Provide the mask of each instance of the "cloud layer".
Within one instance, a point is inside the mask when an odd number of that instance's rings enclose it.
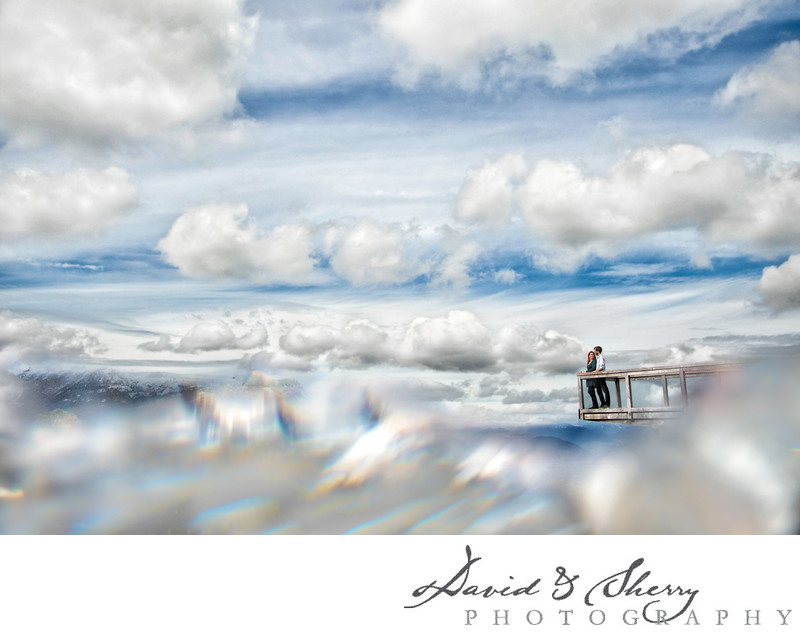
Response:
[[[136,189],[124,170],[112,167],[101,171],[85,169],[64,173],[44,173],[31,170],[21,170],[13,172],[0,182],[0,240],[34,237],[47,237],[92,234],[121,217],[129,211],[135,199]]]
[[[335,366],[369,366],[383,364],[405,367],[421,367],[441,371],[495,371],[519,369],[534,369],[544,373],[570,371],[581,364],[584,344],[574,338],[551,330],[541,334],[536,329],[518,325],[508,326],[492,331],[473,313],[462,310],[452,310],[445,316],[416,318],[400,333],[363,321],[350,322],[344,328],[295,326],[280,341],[281,351],[308,361],[322,359]]]
[[[103,144],[114,140],[144,138],[180,124],[197,124],[231,111],[236,106],[239,81],[257,22],[243,14],[241,0],[201,0],[197,2],[163,2],[159,0],[87,2],[83,0],[42,0],[33,4],[25,0],[5,0],[0,15],[0,123],[16,139],[51,137]]]
[[[399,73],[399,81],[413,86],[425,73],[435,72],[463,86],[476,86],[487,64],[498,64],[498,73],[545,75],[558,84],[607,64],[625,51],[673,59],[688,51],[714,44],[727,34],[755,20],[761,7],[770,4],[769,0],[722,0],[712,3],[687,0],[665,3],[658,0],[642,0],[632,5],[611,0],[587,0],[556,4],[542,0],[475,0],[466,4],[455,0],[397,0],[385,6],[379,17],[379,24],[386,37],[400,45],[408,56]]]
[[[246,359],[254,367],[307,370],[317,367],[364,369],[382,365],[403,368],[421,368],[439,371],[472,372],[527,372],[532,370],[544,373],[572,372],[584,362],[585,346],[577,339],[552,330],[542,332],[529,325],[514,324],[491,329],[474,314],[463,310],[452,310],[445,315],[412,319],[406,326],[382,326],[364,319],[354,319],[340,323],[326,322],[312,323],[285,319],[268,325],[272,332],[268,337],[266,320],[260,319],[247,325],[241,323],[236,327],[243,333],[236,335],[231,325],[222,321],[208,322],[194,326],[174,343],[167,335],[140,345],[140,349],[150,352],[169,352],[188,354],[218,351],[257,350]]]

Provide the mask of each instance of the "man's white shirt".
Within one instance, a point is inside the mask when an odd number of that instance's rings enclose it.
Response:
[[[596,370],[599,371],[604,371],[606,367],[604,357],[601,355],[597,355],[596,360],[597,358]]]

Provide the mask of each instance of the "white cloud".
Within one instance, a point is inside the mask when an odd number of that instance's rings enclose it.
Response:
[[[522,325],[506,326],[493,332],[473,313],[461,310],[452,310],[444,317],[420,317],[411,321],[400,339],[394,338],[373,328],[368,337],[369,345],[362,348],[370,353],[360,352],[360,359],[365,364],[391,363],[403,366],[421,366],[437,370],[473,371],[532,370],[547,373],[571,371],[580,364],[585,346],[576,339],[551,330],[541,334],[533,327]]]
[[[0,240],[33,237],[55,237],[69,235],[93,234],[126,214],[131,209],[136,193],[136,188],[130,181],[128,175],[124,170],[112,167],[101,171],[84,169],[59,174],[24,170],[12,172],[0,182]]]
[[[647,355],[644,364],[647,366],[662,366],[679,365],[711,362],[720,360],[721,356],[720,352],[710,345],[686,342],[679,345],[671,346],[650,350]]]
[[[155,341],[149,341],[139,345],[138,347],[143,350],[152,352],[171,351],[173,350],[173,346],[170,340],[170,337],[166,335],[162,335]]]
[[[66,357],[70,358],[85,357],[104,350],[97,338],[85,331],[51,325],[34,318],[21,317],[10,311],[4,310],[0,312],[0,366],[6,367],[18,360],[28,361],[41,358]]]
[[[323,253],[328,257],[331,271],[352,285],[370,287],[406,284],[428,274],[434,286],[450,285],[462,288],[470,283],[469,266],[483,250],[476,242],[468,242],[447,226],[423,238],[413,227],[370,220],[330,222],[316,225],[297,224],[280,226],[267,233],[261,231],[245,205],[208,204],[187,210],[176,221],[158,246],[165,259],[188,277],[217,280],[244,280],[267,284],[284,283],[298,285],[312,282],[312,273],[318,273],[314,280],[323,279],[322,267],[315,269],[316,255]]]
[[[460,221],[468,223],[491,224],[502,224],[508,221],[512,212],[514,200],[514,181],[528,172],[524,159],[520,155],[512,154],[503,157],[495,162],[486,161],[480,169],[468,169],[465,181],[462,186],[455,206],[454,217]]]
[[[747,67],[736,73],[724,88],[715,95],[715,101],[719,106],[735,108],[747,114],[757,116],[760,125],[790,122],[796,124],[800,117],[800,42],[796,40],[780,44],[765,62]]]
[[[161,240],[158,246],[167,261],[178,268],[186,276],[203,279],[240,279],[272,284],[278,283],[301,284],[307,281],[314,267],[310,229],[302,224],[279,226],[266,234],[260,233],[254,222],[249,218],[247,205],[223,205],[209,204],[187,210],[173,225],[165,238]]]
[[[758,291],[768,305],[777,310],[791,309],[800,307],[800,254],[791,255],[788,260],[779,266],[769,266],[764,269],[758,285]]]
[[[265,346],[268,340],[267,330],[262,326],[258,326],[240,336],[236,336],[229,326],[223,323],[205,323],[194,326],[179,342],[176,347],[176,351],[183,353],[195,353],[205,351],[213,351],[231,349],[237,349],[248,350]]]
[[[361,366],[366,367],[382,364],[388,362],[392,359],[392,352],[388,345],[389,339],[388,333],[373,324],[362,320],[352,322],[343,328],[339,337],[339,344],[332,354],[331,360],[335,365],[355,367]]]
[[[159,352],[168,351],[187,354],[228,350],[249,350],[261,348],[268,344],[268,334],[266,328],[260,324],[255,325],[242,334],[237,335],[228,324],[221,322],[209,322],[199,324],[194,326],[173,345],[168,335],[162,335],[156,341],[152,341],[139,345],[140,349],[152,352]]]
[[[541,333],[535,328],[519,324],[506,325],[498,331],[493,340],[493,354],[505,367],[526,366],[538,369],[545,372],[558,372],[569,371],[580,365],[585,346],[576,338],[551,330]]]
[[[369,220],[363,220],[351,227],[337,225],[330,228],[326,237],[327,246],[332,255],[330,259],[331,268],[338,275],[355,285],[368,286],[404,283],[412,280],[426,271],[413,256],[412,241],[415,237],[412,231],[398,226],[379,223]]]
[[[519,273],[510,269],[503,269],[494,272],[492,277],[495,282],[507,285],[512,285],[518,282],[523,276]]]
[[[405,356],[411,361],[434,369],[445,370],[490,370],[498,360],[493,356],[491,343],[492,335],[488,328],[472,313],[454,309],[445,317],[419,317],[410,324],[406,332],[403,345]]]
[[[434,286],[447,286],[457,288],[462,288],[467,286],[471,283],[472,279],[469,273],[470,266],[475,259],[480,256],[483,251],[480,245],[475,242],[467,242],[460,245],[441,262],[434,277],[430,284]]]
[[[225,350],[245,350],[255,352],[242,358],[252,366],[308,371],[316,367],[363,369],[379,366],[465,372],[473,371],[525,373],[531,371],[546,373],[572,372],[583,364],[585,346],[574,338],[551,330],[542,333],[530,325],[510,325],[497,329],[489,327],[470,311],[452,310],[445,315],[417,317],[405,323],[379,325],[363,318],[340,320],[326,313],[315,320],[305,315],[298,320],[292,312],[269,322],[270,336],[263,317],[252,316],[232,321],[225,319],[203,322],[193,327],[174,344],[168,334],[140,345],[140,349],[151,352],[203,353]]]
[[[335,328],[331,326],[313,326],[301,324],[292,326],[279,340],[281,351],[294,357],[308,361],[313,361],[325,355],[332,366],[357,368],[368,367],[388,362],[392,357],[392,351],[388,344],[388,333],[375,325],[363,320],[348,322],[343,328]]]
[[[537,240],[543,242],[544,248],[537,258],[538,265],[568,270],[577,266],[590,253],[608,257],[634,245],[641,245],[641,239],[670,231],[689,229],[709,240],[720,243],[734,243],[751,252],[772,252],[787,248],[800,241],[800,225],[796,220],[800,195],[800,179],[797,165],[780,165],[766,157],[732,153],[713,156],[697,146],[681,144],[667,147],[644,148],[629,152],[611,171],[607,177],[586,175],[573,163],[542,160],[535,164],[525,183],[517,190],[523,217]]]
[[[144,138],[180,124],[200,124],[232,111],[237,105],[237,90],[257,21],[242,14],[243,0],[209,0],[166,2],[159,0],[105,0],[101,3],[84,0],[4,0],[0,22],[0,123],[16,138],[52,136],[96,144],[121,139]]]
[[[339,334],[331,328],[323,326],[294,325],[287,333],[280,337],[280,345],[282,350],[302,358],[315,358],[332,350],[339,342]]]
[[[392,349],[388,342],[389,337],[387,332],[373,324],[361,319],[349,322],[342,327],[327,325],[312,325],[301,323],[293,325],[278,339],[279,347],[275,354],[268,358],[264,356],[257,360],[280,367],[307,371],[313,368],[315,361],[326,362],[330,367],[366,368],[392,361]]]
[[[643,264],[633,264],[625,263],[612,266],[605,270],[596,272],[596,276],[618,278],[638,278],[667,276],[676,270],[676,264],[664,262],[665,263]]]
[[[770,4],[770,0],[719,0],[715,2],[640,0],[634,6],[614,0],[584,0],[568,3],[553,3],[546,0],[476,0],[466,3],[455,0],[396,0],[387,5],[379,14],[379,24],[386,37],[402,46],[407,54],[406,64],[398,71],[399,82],[414,85],[424,73],[435,72],[464,86],[474,86],[481,80],[482,64],[503,58],[505,74],[510,63],[514,72],[548,76],[556,82],[563,82],[609,63],[615,56],[627,51],[675,58],[688,51],[711,45],[757,18],[761,7]]]

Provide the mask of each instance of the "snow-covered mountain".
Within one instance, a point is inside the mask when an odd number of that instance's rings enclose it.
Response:
[[[44,411],[54,409],[75,410],[89,407],[114,405],[119,406],[141,403],[149,400],[181,396],[191,396],[196,388],[193,384],[179,381],[176,377],[168,374],[123,374],[113,370],[104,369],[85,372],[37,372],[30,370],[24,371],[17,376],[23,381],[26,406]]]

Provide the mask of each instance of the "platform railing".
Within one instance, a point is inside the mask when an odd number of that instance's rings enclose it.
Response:
[[[732,363],[707,363],[617,370],[610,370],[594,373],[578,372],[579,410],[579,419],[634,424],[642,424],[679,417],[696,400],[706,393],[711,385],[719,382],[740,368]],[[590,379],[604,379],[609,389],[610,403],[609,408],[592,408],[586,382]]]

